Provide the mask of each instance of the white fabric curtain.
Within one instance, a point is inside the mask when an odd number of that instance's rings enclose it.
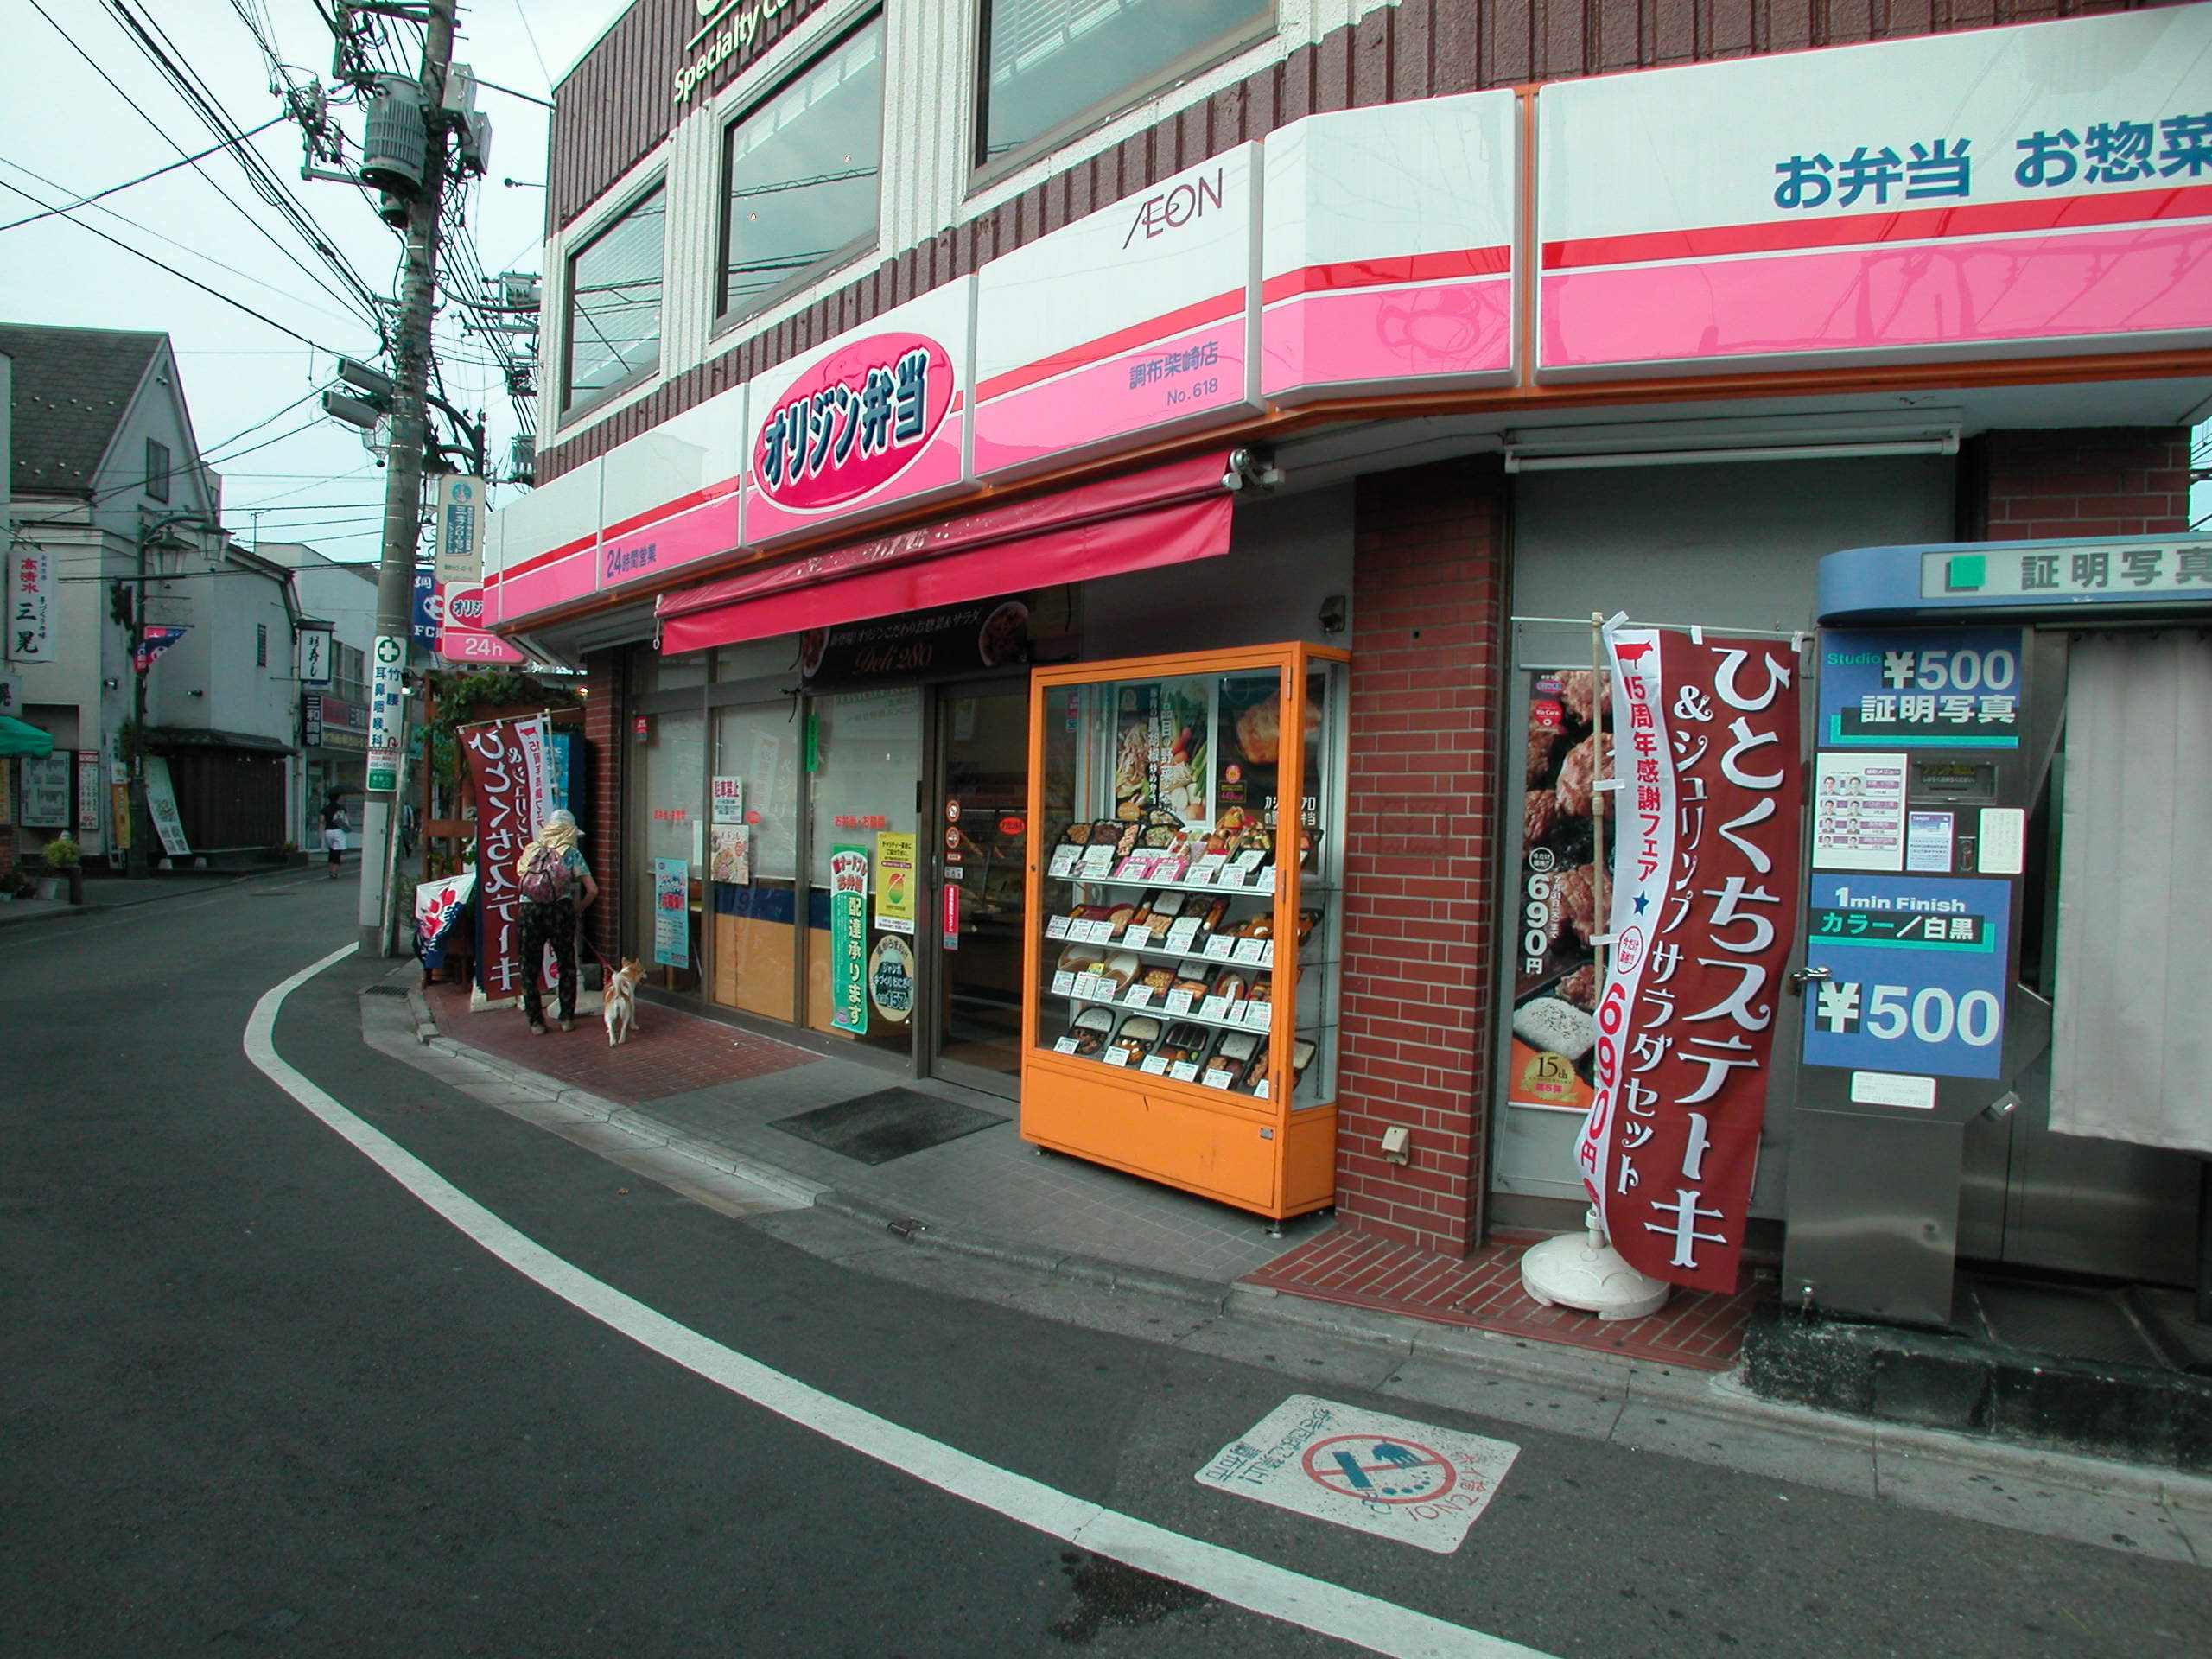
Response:
[[[2055,1020],[2052,1040],[2050,1128],[2063,1133],[2212,1154],[2212,632],[2182,627],[2158,632],[2077,636],[2071,647],[2065,753]]]

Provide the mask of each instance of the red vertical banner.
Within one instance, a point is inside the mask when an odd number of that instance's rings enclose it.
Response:
[[[523,849],[534,836],[543,810],[542,721],[499,721],[461,728],[460,737],[474,785],[477,817],[477,893],[480,919],[479,982],[488,998],[518,998],[522,991],[517,962],[520,898],[515,866]]]
[[[1616,730],[1610,972],[1598,1005],[1594,1100],[1577,1149],[1583,1179],[1617,1251],[1645,1274],[1696,1289],[1735,1290],[1764,1115],[1770,1056],[1798,906],[1797,842],[1802,798],[1796,652],[1787,642],[1734,639],[1619,626],[1606,630]]]

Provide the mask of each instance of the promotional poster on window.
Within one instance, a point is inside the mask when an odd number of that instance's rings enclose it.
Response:
[[[1525,753],[1522,866],[1516,922],[1519,932],[1507,1101],[1512,1106],[1581,1114],[1590,1107],[1597,979],[1594,947],[1602,878],[1596,860],[1597,781],[1610,772],[1613,734],[1609,727],[1601,743],[1595,728],[1609,704],[1610,685],[1591,669],[1537,670],[1531,674]]]

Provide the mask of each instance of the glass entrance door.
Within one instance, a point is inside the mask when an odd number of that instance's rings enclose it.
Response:
[[[1027,771],[1027,683],[1022,679],[944,684],[936,691],[933,785],[932,912],[924,931],[937,944],[931,1071],[948,1079],[1013,1098],[1020,1070],[1025,875],[1030,829],[1025,819]]]

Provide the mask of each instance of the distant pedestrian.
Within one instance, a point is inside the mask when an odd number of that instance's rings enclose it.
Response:
[[[559,1025],[563,1031],[573,1031],[577,977],[575,940],[578,914],[595,901],[599,891],[577,843],[582,835],[571,811],[553,810],[517,861],[516,874],[522,901],[519,932],[524,1009],[533,1035],[547,1033],[539,976],[546,946],[551,945],[558,971]]]
[[[328,880],[337,880],[340,875],[342,854],[346,849],[350,821],[346,809],[340,797],[334,791],[327,798],[320,813],[322,842],[327,854]]]

